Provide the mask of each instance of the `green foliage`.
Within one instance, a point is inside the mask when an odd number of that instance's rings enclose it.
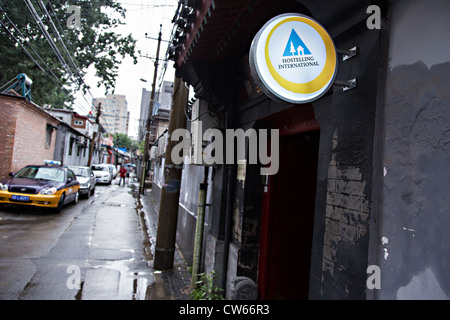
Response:
[[[116,133],[118,134],[112,134],[114,143],[114,145],[120,148],[124,148],[128,150],[130,150],[132,146],[132,141],[128,136],[128,135],[120,133]]]
[[[138,148],[141,152],[143,154],[145,151],[145,141],[139,141]]]
[[[118,73],[118,67],[126,56],[131,56],[137,64],[136,47],[136,42],[131,35],[125,36],[114,32],[114,28],[121,24],[121,18],[125,17],[125,10],[120,3],[110,0],[95,1],[81,0],[76,1],[64,0],[54,0],[50,2],[44,1],[52,19],[82,77],[86,74],[87,69],[92,66],[96,69],[96,74],[100,79],[97,85],[105,85],[106,93],[113,92]],[[86,94],[88,89],[80,79],[76,71],[71,71],[77,76],[71,77],[63,66],[50,46],[32,15],[23,1],[0,0],[0,7],[6,12],[7,16],[0,12],[0,18],[10,32],[17,38],[44,69],[45,73],[41,71],[4,28],[0,24],[0,69],[3,77],[0,81],[0,86],[21,73],[25,73],[33,80],[32,91],[32,100],[40,105],[50,104],[54,107],[72,106],[74,92],[82,89]],[[67,26],[67,21],[73,12],[66,12],[69,5],[78,5],[81,10],[81,28],[70,29]],[[72,65],[56,35],[48,27],[50,33],[67,63]],[[51,80],[51,73],[43,64],[33,51],[34,49],[59,80]],[[31,1],[43,20],[44,24],[49,25],[38,5],[37,1]],[[61,81],[66,91],[65,95],[53,81]],[[12,23],[16,25],[21,34],[15,29]]]
[[[214,280],[217,276],[214,270],[209,275],[204,273],[199,274],[199,281],[196,282],[196,287],[190,294],[190,298],[193,300],[224,300],[224,299],[221,293],[223,290],[214,285]]]
[[[137,141],[131,139],[129,136],[125,134],[118,133],[116,134],[112,134],[114,143],[114,145],[120,148],[124,148],[128,150],[129,152],[133,152],[137,150],[139,147]]]

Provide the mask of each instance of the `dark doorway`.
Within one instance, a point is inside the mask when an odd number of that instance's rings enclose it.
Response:
[[[260,299],[307,299],[308,295],[315,202],[317,170],[320,131],[316,130],[299,134],[283,136],[280,139],[280,164],[278,173],[270,177],[268,186],[264,193],[261,226],[260,253],[258,283]]]

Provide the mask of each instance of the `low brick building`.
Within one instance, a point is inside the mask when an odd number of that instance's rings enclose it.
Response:
[[[31,163],[36,164],[42,163],[46,159],[53,159],[55,146],[56,128],[60,122],[59,120],[37,105],[14,93],[0,94],[0,146],[0,178],[6,178],[10,172],[14,172]]]

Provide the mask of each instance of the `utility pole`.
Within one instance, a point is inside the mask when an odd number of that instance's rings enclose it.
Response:
[[[159,62],[159,56],[160,46],[162,38],[162,24],[160,24],[160,29],[157,48],[156,58],[154,66],[154,73],[152,87],[148,116],[146,124],[146,129],[144,151],[144,165],[142,169],[141,181],[140,188],[140,193],[144,195],[145,183],[145,178],[147,174],[149,163],[148,165],[149,159],[149,149],[151,125],[153,118],[152,114],[153,110],[155,93],[158,66]]]
[[[164,174],[165,184],[162,189],[161,193],[156,244],[155,248],[154,267],[157,270],[165,270],[173,268],[178,212],[178,205],[180,193],[182,166],[173,164],[171,155],[173,148],[179,143],[170,139],[166,148],[166,153],[164,169]],[[184,109],[188,99],[188,90],[183,81],[179,78],[175,78],[171,113],[169,122],[168,133],[169,137],[172,136],[173,131],[177,129],[186,127],[186,118],[184,113]]]
[[[97,110],[96,122],[97,130],[96,132],[94,129],[93,136],[91,142],[89,151],[88,164],[89,168],[92,164],[92,158],[94,150],[95,142],[97,135],[97,131],[100,131],[100,123],[101,107],[101,103],[99,103]]]

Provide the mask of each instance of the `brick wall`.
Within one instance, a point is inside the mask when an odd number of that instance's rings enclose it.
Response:
[[[369,217],[369,199],[364,194],[364,190],[367,182],[362,179],[362,175],[359,168],[353,167],[341,167],[335,159],[335,154],[333,154],[328,171],[327,202],[326,207],[324,253],[324,270],[329,268],[334,264],[336,253],[336,244],[341,240],[347,241],[354,245],[357,240],[367,232],[367,224]],[[336,132],[333,139],[335,147],[337,143],[337,136]]]
[[[343,165],[336,161],[336,148],[338,144],[338,131],[336,130],[333,137],[333,150],[328,169],[325,220],[325,226],[323,250],[322,271],[330,277],[326,285],[328,289],[332,288],[336,292],[340,292],[354,298],[361,298],[362,286],[353,284],[349,281],[343,281],[343,275],[347,278],[356,277],[357,265],[365,264],[366,260],[361,259],[361,255],[357,248],[364,247],[365,238],[368,232],[370,207],[370,199],[365,194],[366,185],[367,181],[363,178],[360,167]],[[341,275],[334,274],[337,272],[342,273]]]
[[[15,98],[9,98],[4,96],[0,96],[0,160],[0,179],[6,178],[11,171],[13,150],[14,144],[14,136],[16,125],[16,117]]]
[[[41,164],[46,159],[53,159],[56,136],[56,132],[52,132],[52,138],[49,145],[46,141],[47,131],[47,125],[57,126],[59,121],[51,116],[39,107],[19,97],[12,97],[0,96],[0,113],[2,124],[0,131],[0,138],[5,141],[5,148],[1,148],[2,158],[6,159],[5,163],[0,166],[0,177],[5,178],[9,172],[14,172],[29,164]]]
[[[53,159],[56,136],[56,132],[53,132],[51,142],[49,147],[46,142],[47,126],[49,124],[54,126],[58,126],[58,121],[45,114],[35,107],[25,101],[21,101],[20,106],[18,106],[15,138],[13,158],[12,169],[16,171],[29,164],[41,164],[46,159]]]

